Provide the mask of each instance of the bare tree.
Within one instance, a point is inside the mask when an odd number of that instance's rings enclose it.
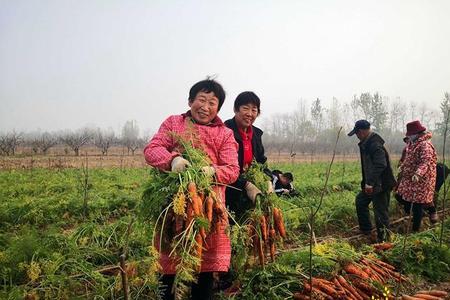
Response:
[[[18,145],[23,141],[23,133],[21,132],[16,132],[14,129],[13,131],[8,133],[2,134],[0,134],[0,154],[3,155],[9,156],[10,155],[15,155],[16,150]]]
[[[441,116],[440,122],[437,123],[437,127],[438,131],[443,136],[445,131],[446,133],[446,128],[450,127],[447,123],[448,122],[449,122],[447,117],[448,113],[449,110],[450,112],[450,93],[446,92],[443,99],[440,104]]]
[[[372,99],[371,105],[370,106],[371,108],[369,114],[370,118],[372,121],[374,125],[378,130],[382,130],[384,127],[388,115],[384,104],[383,97],[377,92],[376,92],[371,99]]]
[[[103,130],[99,128],[98,127],[94,134],[94,145],[101,149],[102,155],[107,155],[108,153],[109,148],[111,147],[115,140],[116,139],[114,131],[110,128],[107,130]]]
[[[60,137],[61,142],[67,145],[73,150],[75,155],[79,157],[79,152],[80,148],[90,142],[93,137],[93,132],[91,129],[87,128],[83,128],[75,131],[67,131],[61,134]]]
[[[313,122],[314,128],[316,132],[315,131],[316,135],[321,129],[323,121],[323,109],[321,104],[321,100],[318,98],[312,103],[311,110],[311,117]]]
[[[414,102],[412,101],[410,102],[408,107],[409,107],[410,116],[410,120],[412,120],[416,119],[416,112],[417,104]]]
[[[48,132],[43,132],[45,133],[39,133],[32,138],[31,139],[31,145],[34,153],[36,154],[40,151],[45,155],[47,154],[48,150],[54,146],[58,143],[58,139],[55,135]]]
[[[122,134],[121,141],[123,145],[127,147],[128,155],[129,155],[131,150],[132,155],[134,155],[135,151],[140,147],[142,146],[143,142],[139,137],[139,129],[136,121],[134,120],[130,120],[126,122],[125,123],[122,129]]]
[[[393,132],[399,131],[399,124],[401,120],[400,116],[402,116],[402,110],[403,108],[401,103],[399,100],[399,98],[397,98],[397,100],[393,102],[392,103],[389,116],[390,116],[390,130]]]
[[[365,119],[370,121],[373,125],[379,129],[382,129],[386,121],[387,117],[387,113],[384,104],[382,96],[377,92],[373,96],[369,93],[362,93],[359,98],[355,96],[352,102],[352,107],[356,110],[359,108],[362,112]]]
[[[342,108],[337,98],[333,97],[332,102],[330,108],[326,110],[328,118],[328,123],[329,125],[332,129],[341,127],[342,121],[341,123],[342,112]]]

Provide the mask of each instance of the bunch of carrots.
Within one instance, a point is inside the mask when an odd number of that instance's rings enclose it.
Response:
[[[142,214],[152,220],[155,224],[155,229],[153,235],[153,246],[161,252],[166,254],[176,261],[176,274],[173,287],[177,299],[182,298],[184,293],[188,290],[188,283],[195,280],[195,274],[199,272],[201,266],[203,251],[208,248],[206,240],[207,234],[224,230],[228,220],[228,213],[222,201],[216,194],[214,188],[215,184],[214,179],[201,171],[202,167],[211,165],[208,155],[203,150],[195,147],[192,141],[176,136],[180,145],[179,150],[184,158],[191,164],[181,173],[154,171],[154,180],[149,182],[143,194],[142,209]]]
[[[395,267],[375,258],[362,258],[357,262],[349,262],[344,264],[342,274],[336,276],[330,280],[319,278],[312,278],[312,287],[309,280],[305,280],[303,286],[304,288],[302,292],[298,292],[294,294],[294,299],[310,299],[310,295],[317,299],[340,299],[363,300],[369,300],[373,296],[379,299],[396,299],[392,295],[384,291],[380,291],[377,287],[384,286],[389,282],[407,281],[407,278],[395,271]]]
[[[275,259],[276,247],[276,242],[281,238],[286,240],[287,237],[282,210],[277,205],[279,200],[277,196],[269,191],[270,178],[265,173],[266,165],[257,163],[255,160],[244,174],[244,178],[248,180],[257,186],[261,190],[262,194],[258,195],[256,201],[254,210],[250,214],[248,229],[248,233],[252,241],[253,251],[254,256],[259,258],[260,265],[264,266],[266,262],[266,252],[270,257],[273,263]]]
[[[264,214],[260,213],[260,214],[255,213],[251,220],[249,227],[249,235],[253,242],[254,256],[259,258],[260,265],[264,267],[266,260],[266,252],[274,263],[275,259],[276,247],[276,240],[280,238],[286,239],[287,236],[282,213],[280,209],[276,207],[271,207],[268,212]]]
[[[198,266],[200,265],[203,249],[207,247],[205,240],[208,232],[219,232],[226,223],[227,217],[227,212],[222,202],[218,199],[213,191],[209,190],[207,194],[198,190],[197,184],[193,180],[187,183],[185,192],[181,187],[179,192],[175,195],[171,205],[167,209],[167,213],[163,219],[164,227],[162,234],[163,239],[167,242],[166,247],[174,248],[185,239],[187,245],[192,244],[194,249],[193,254],[198,260]],[[194,236],[195,244],[188,237]],[[179,249],[190,249],[185,247]]]

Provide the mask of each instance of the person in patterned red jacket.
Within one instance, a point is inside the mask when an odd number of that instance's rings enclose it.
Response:
[[[220,184],[214,187],[216,193],[225,204],[225,185],[235,182],[239,175],[239,168],[237,152],[238,146],[231,130],[226,127],[217,115],[225,99],[225,93],[221,85],[216,81],[208,79],[197,83],[190,89],[188,103],[190,110],[183,114],[170,116],[165,120],[144,150],[145,159],[148,164],[161,170],[179,172],[183,171],[189,163],[177,151],[179,146],[172,133],[199,141],[195,146],[203,149],[207,154],[212,162],[210,166],[204,167],[202,171],[215,177],[215,181]],[[209,246],[203,252],[200,272],[197,283],[192,285],[191,294],[191,299],[212,299],[213,293],[213,272],[227,272],[230,266],[231,248],[230,240],[225,231],[227,224],[217,232],[212,233],[207,236],[204,244]],[[162,269],[162,284],[166,287],[163,291],[163,300],[175,299],[171,292],[176,272],[176,264],[173,259],[168,257],[168,253],[161,252],[160,257],[160,262]]]
[[[401,174],[396,193],[399,194],[404,201],[403,204],[405,212],[409,214],[412,212],[413,231],[419,231],[423,215],[423,209],[433,204],[433,199],[435,190],[436,178],[436,167],[437,157],[435,149],[431,142],[432,132],[427,132],[425,127],[417,120],[407,124],[407,130],[406,135],[410,141],[405,150],[405,157],[399,167]]]

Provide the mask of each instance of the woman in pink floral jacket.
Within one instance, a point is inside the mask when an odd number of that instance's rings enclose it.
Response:
[[[161,170],[179,172],[184,170],[188,163],[177,151],[178,145],[172,133],[199,141],[195,146],[203,149],[211,160],[212,164],[208,167],[204,167],[203,172],[215,176],[215,181],[224,184],[214,187],[215,192],[225,204],[225,185],[234,183],[239,175],[239,167],[237,153],[238,145],[234,139],[233,132],[225,126],[217,115],[225,99],[225,93],[221,85],[215,81],[207,79],[196,83],[190,90],[188,103],[190,110],[186,113],[179,115],[173,115],[167,118],[161,125],[159,130],[144,149],[145,158],[148,164]],[[224,230],[226,226],[220,232],[209,234],[206,238],[207,249],[203,251],[201,269],[197,284],[192,285],[191,299],[211,299],[213,288],[213,272],[227,272],[230,264],[231,249],[230,240]],[[173,299],[171,292],[176,266],[173,260],[169,258],[167,253],[161,253],[160,259],[163,275],[162,283],[167,287],[164,293],[164,299]]]
[[[407,124],[407,131],[406,136],[409,137],[410,141],[406,148],[404,159],[400,166],[401,178],[396,192],[401,196],[405,211],[409,214],[412,210],[413,218],[413,231],[419,231],[423,214],[423,208],[433,204],[433,200],[435,188],[436,176],[436,165],[437,157],[435,149],[431,141],[432,133],[426,132],[426,128],[418,121],[414,121]]]

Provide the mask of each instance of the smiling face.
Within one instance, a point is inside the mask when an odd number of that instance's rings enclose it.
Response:
[[[252,126],[257,117],[258,117],[259,113],[258,107],[255,104],[250,103],[243,105],[239,106],[239,109],[236,111],[235,109],[235,118],[237,126],[244,130],[245,130],[249,127]]]
[[[213,92],[208,92],[210,93],[199,91],[193,100],[188,102],[190,110],[192,117],[196,122],[200,124],[205,125],[209,123],[217,116],[219,104],[219,100],[218,99]]]

